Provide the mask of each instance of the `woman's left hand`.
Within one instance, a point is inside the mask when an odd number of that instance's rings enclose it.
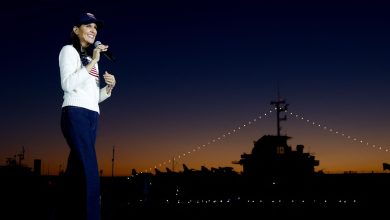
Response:
[[[105,81],[105,82],[107,85],[107,92],[110,93],[111,93],[111,90],[115,87],[116,81],[115,77],[113,77],[115,76],[109,73],[110,72],[105,71],[104,75],[103,73],[103,77]]]

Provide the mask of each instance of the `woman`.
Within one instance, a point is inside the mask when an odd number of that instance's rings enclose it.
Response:
[[[100,219],[100,183],[97,159],[95,149],[95,144],[98,121],[100,112],[99,107],[99,103],[109,98],[116,83],[115,77],[106,71],[103,76],[106,86],[100,87],[98,63],[102,52],[107,51],[108,46],[101,44],[93,48],[97,33],[101,28],[103,23],[90,13],[83,13],[72,29],[70,43],[71,44],[63,46],[59,54],[59,64],[61,80],[61,85],[64,92],[61,117],[61,126],[62,132],[70,149],[65,176],[66,180],[65,203],[66,210],[60,214],[62,217],[70,219],[81,219],[96,220]]]

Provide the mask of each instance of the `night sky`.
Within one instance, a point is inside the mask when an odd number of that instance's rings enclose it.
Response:
[[[37,1],[13,1],[1,6],[1,61],[0,165],[6,164],[6,159],[25,150],[24,164],[31,167],[34,159],[42,159],[42,174],[56,174],[67,165],[68,148],[60,130],[60,114],[62,99],[58,61],[59,50],[68,40],[74,20],[80,12],[90,12],[105,21],[104,28],[98,32],[97,40],[109,45],[117,59],[114,63],[102,58],[99,66],[101,71],[108,70],[116,76],[117,85],[111,98],[100,104],[101,114],[96,148],[100,167],[105,175],[111,175],[113,147],[115,147],[114,175],[129,175],[132,169],[145,172],[156,167],[165,172],[165,167],[181,171],[183,162],[190,168],[229,166],[240,172],[243,167],[231,163],[240,159],[241,154],[251,152],[254,141],[267,134],[276,135],[276,113],[264,114],[273,109],[269,102],[276,100],[278,92],[289,104],[287,121],[283,121],[281,133],[292,137],[288,144],[295,150],[296,144],[304,144],[304,151],[315,155],[320,164],[316,169],[331,173],[348,171],[365,172],[382,172],[382,162],[390,163],[390,98],[389,94],[390,74],[390,1],[248,1],[244,0],[226,1],[67,1],[61,0],[50,3]],[[169,162],[176,157],[175,164]]]

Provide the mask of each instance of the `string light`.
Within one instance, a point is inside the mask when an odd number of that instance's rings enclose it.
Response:
[[[291,112],[289,112],[289,114],[294,116],[295,114],[295,118],[301,117],[300,118],[300,119],[309,123],[311,122],[312,126],[317,125],[316,127],[323,128],[321,129],[326,130],[329,132],[333,134],[340,135],[343,137],[358,143],[363,144],[367,146],[370,146],[370,144],[362,139],[359,139],[346,134],[336,130],[337,131],[333,130],[335,129],[329,128],[313,121],[312,122],[308,119],[304,120],[306,119],[302,116],[300,116]],[[377,145],[371,144],[372,148],[375,148],[379,150],[384,150],[385,152],[389,152],[389,150],[388,148],[384,148],[380,146],[375,146]],[[288,113],[287,109],[285,112]]]
[[[216,198],[212,199],[198,199],[194,200],[190,199],[182,199],[177,198],[173,199],[165,199],[160,202],[167,204],[175,204],[182,207],[186,206],[191,207],[200,206],[204,207],[227,206],[233,206],[238,204],[245,205],[254,206],[260,205],[260,207],[269,207],[263,205],[281,206],[290,207],[288,206],[299,207],[307,207],[311,206],[320,207],[333,207],[331,204],[345,207],[346,206],[355,206],[360,204],[361,202],[355,199],[323,199],[325,198],[317,199],[310,199],[306,200],[302,199],[279,199],[275,198],[263,199],[251,199],[241,200],[238,198],[226,198],[220,199]],[[135,206],[143,205],[145,200],[138,200],[139,204],[127,202],[128,206],[131,204]]]
[[[258,121],[258,120],[267,118],[273,111],[272,109],[267,112],[269,113],[264,113],[259,115],[255,118],[235,128],[230,131],[228,131],[220,136],[213,139],[205,144],[196,147],[190,150],[186,153],[180,154],[174,157],[173,156],[174,160],[168,160],[158,164],[160,168],[164,163],[164,165],[174,163],[176,158],[181,159],[187,156],[192,152],[194,153],[201,150],[206,149],[206,147],[210,145],[225,139],[229,136],[240,131],[244,128]],[[339,135],[350,140],[369,146],[376,149],[386,151],[384,152],[389,152],[389,149],[378,146],[374,144],[370,144],[366,141],[363,141],[363,139],[359,139],[351,136],[339,131],[320,124],[316,122],[309,119],[306,119],[303,115],[294,113],[287,110],[283,111],[290,114],[292,118],[299,119],[311,125],[336,135]],[[152,167],[145,170],[145,172],[152,171]],[[156,169],[157,167],[155,164],[154,168]],[[278,110],[275,107],[274,110]]]
[[[227,138],[227,136],[229,136],[240,131],[244,128],[258,121],[259,119],[263,119],[268,117],[268,114],[266,113],[262,113],[255,118],[248,122],[236,127],[236,128],[226,132],[227,133],[224,133],[220,136],[213,139],[205,144],[202,145],[194,148],[188,151],[187,154],[189,154],[192,152],[196,152],[198,151],[206,148],[206,146],[213,144]],[[164,164],[170,164],[175,162],[175,160],[169,160],[159,163],[161,167],[161,163]],[[173,158],[181,159],[181,158],[186,156],[186,152],[182,154],[174,157]],[[273,111],[274,110],[269,110],[268,113],[272,113]],[[153,168],[149,168],[149,171],[153,170],[151,169]],[[155,164],[154,168],[158,167]],[[147,172],[147,170],[144,171]]]

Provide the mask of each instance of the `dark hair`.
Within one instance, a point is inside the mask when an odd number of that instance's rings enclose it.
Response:
[[[69,40],[70,42],[69,43],[76,49],[80,56],[80,57],[82,56],[81,47],[80,41],[78,36],[75,34],[73,30],[72,29],[70,36],[70,40]],[[93,47],[90,44],[86,49],[86,55],[93,57],[92,56]]]

